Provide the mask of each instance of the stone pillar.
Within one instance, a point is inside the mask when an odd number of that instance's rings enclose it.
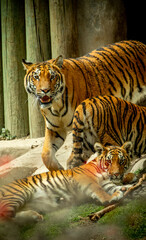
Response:
[[[48,0],[25,0],[25,10],[26,32],[26,44],[27,60],[30,62],[40,62],[51,58],[50,36],[49,15],[49,7]],[[30,95],[28,95],[29,111],[29,118],[30,136],[33,138],[44,136],[45,132],[44,120],[40,112],[39,106],[38,106],[35,98]]]
[[[9,130],[13,136],[21,137],[27,135],[29,131],[28,126],[28,112],[27,99],[27,95],[24,88],[24,82],[23,80],[24,76],[23,67],[21,62],[23,57],[24,59],[26,54],[25,51],[25,28],[24,5],[24,1],[14,0],[1,0],[1,17],[2,25],[1,23],[2,29],[2,51],[3,73],[4,100],[5,128]]]
[[[76,10],[77,12],[76,6],[77,8],[76,0],[51,0],[49,1],[50,11],[50,17],[51,37],[52,57],[55,58],[59,56],[59,55],[63,55],[64,58],[71,57],[77,57],[78,55],[78,44],[77,27]]]
[[[1,131],[1,130],[4,126],[4,108],[3,93],[3,80],[2,65],[2,52],[1,37],[1,18],[0,20],[0,133]]]

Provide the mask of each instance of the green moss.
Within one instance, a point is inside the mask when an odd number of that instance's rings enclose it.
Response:
[[[122,234],[124,235],[127,240],[135,239],[138,240],[145,237],[146,227],[145,223],[146,221],[145,211],[146,213],[145,201],[135,200],[126,205],[118,207],[114,210],[108,213],[103,217],[96,223],[92,223],[90,220],[80,220],[82,217],[86,217],[90,214],[97,211],[101,210],[102,207],[99,207],[95,204],[91,203],[87,204],[83,204],[79,206],[68,208],[57,211],[50,214],[46,214],[44,217],[44,221],[39,223],[33,224],[18,225],[9,223],[9,224],[0,225],[0,239],[3,240],[40,240],[38,239],[45,240],[55,240],[59,235],[59,239],[63,235],[71,231],[75,231],[83,228],[84,233],[86,228],[89,235],[94,232],[92,231],[95,229],[97,230],[102,228],[104,233],[104,225],[106,230],[108,226],[108,228],[111,226],[117,226]],[[94,239],[107,239],[105,236],[105,238],[101,232],[101,238],[92,238]]]
[[[102,224],[115,224],[120,227],[125,235],[126,236],[133,239],[139,239],[146,236],[146,210],[145,201],[143,200],[134,200],[127,204],[127,205],[118,207],[114,210],[105,215],[104,217],[99,220],[99,223]]]
[[[80,206],[72,208],[70,219],[70,222],[75,222],[80,220],[80,218],[86,217],[90,214],[97,211],[101,210],[104,207],[100,207],[95,204],[91,203],[89,204],[83,204]]]

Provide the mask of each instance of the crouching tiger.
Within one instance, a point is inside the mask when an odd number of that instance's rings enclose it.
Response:
[[[15,181],[0,188],[0,219],[10,219],[14,217],[24,219],[31,218],[37,221],[44,219],[37,211],[39,210],[46,213],[47,211],[62,207],[67,204],[72,204],[82,200],[86,201],[90,199],[94,200],[99,204],[106,205],[119,200],[123,197],[123,193],[132,185],[129,184],[124,187],[115,185],[111,180],[115,178],[111,176],[122,176],[129,165],[130,159],[131,142],[127,142],[121,147],[110,147],[105,149],[101,144],[97,143],[96,146],[97,155],[101,155],[87,164],[72,169],[47,172]],[[112,165],[110,175],[107,171],[107,161],[109,161],[108,156],[113,157]],[[22,212],[23,208],[28,210]],[[31,206],[31,210],[27,209]],[[103,158],[106,161],[103,163]]]
[[[77,106],[84,100],[91,97],[102,95],[113,95],[137,104],[146,98],[145,92],[146,88],[146,72],[145,68],[146,64],[146,45],[136,41],[123,41],[118,43],[112,44],[102,48],[94,50],[87,55],[74,59],[73,58],[65,59],[61,56],[56,59],[50,59],[50,60],[38,63],[30,63],[23,61],[23,65],[27,71],[24,80],[25,87],[27,92],[36,98],[40,106],[41,112],[44,117],[46,129],[45,130],[45,140],[42,155],[43,162],[49,170],[55,170],[63,168],[58,162],[55,156],[56,151],[60,148],[66,138],[67,132],[71,130],[74,112]]]
[[[133,145],[133,151],[132,153],[133,157],[139,157],[141,154],[146,152],[146,107],[139,106],[128,102],[116,97],[112,96],[101,96],[85,100],[78,106],[74,114],[73,125],[72,129],[73,141],[73,149],[70,157],[68,160],[68,168],[78,166],[86,162],[90,155],[95,152],[94,147],[95,142],[97,141],[101,143],[105,146],[110,145],[114,145],[121,146],[126,141],[131,141]]]

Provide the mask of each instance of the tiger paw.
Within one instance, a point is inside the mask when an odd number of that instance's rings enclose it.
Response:
[[[43,221],[43,216],[37,212],[32,210],[28,210],[26,211],[22,211],[16,214],[15,219],[16,221],[27,222],[25,221],[30,222],[36,222]]]
[[[113,203],[119,201],[122,197],[123,199],[124,194],[124,190],[123,192],[120,188],[120,190],[118,190],[112,194],[111,199],[109,203]]]
[[[137,178],[135,174],[133,173],[128,173],[126,174],[125,174],[122,180],[122,183],[125,184],[133,183],[133,182],[137,181]]]

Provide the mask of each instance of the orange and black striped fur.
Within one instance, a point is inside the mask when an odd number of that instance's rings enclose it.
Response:
[[[68,161],[68,168],[78,166],[86,162],[90,155],[94,153],[94,145],[97,141],[101,143],[105,146],[110,145],[122,146],[125,141],[131,141],[133,145],[133,157],[139,156],[146,152],[146,107],[139,106],[128,102],[119,98],[112,96],[101,96],[87,99],[80,104],[77,108],[74,114],[72,134],[73,136],[73,148],[72,153]]]
[[[89,163],[82,166],[67,170],[61,170],[44,173],[17,180],[7,185],[2,186],[0,189],[0,219],[9,219],[14,217],[25,218],[31,218],[35,220],[42,220],[42,216],[35,210],[46,213],[51,210],[65,206],[82,201],[95,200],[96,203],[105,205],[117,201],[123,197],[123,193],[131,184],[124,187],[115,185],[110,179],[111,175],[115,180],[114,176],[123,175],[128,166],[130,161],[129,150],[131,147],[131,143],[126,143],[121,147],[113,147],[105,148],[97,143],[96,146],[96,151],[100,156]],[[107,163],[113,166],[110,176],[107,171]],[[32,209],[29,209],[30,205]]]
[[[59,168],[62,168],[55,157],[56,151],[60,148],[64,141],[67,133],[71,128],[73,119],[73,115],[76,108],[83,100],[96,96],[103,95],[113,95],[127,100],[133,103],[139,103],[146,96],[145,92],[146,88],[146,73],[145,69],[146,63],[146,46],[140,42],[134,41],[124,41],[109,45],[100,49],[95,50],[84,56],[74,59],[71,58],[63,60],[62,56],[60,56],[55,60],[52,59],[44,62],[36,63],[28,63],[23,60],[23,65],[27,71],[24,79],[26,91],[35,96],[39,103],[42,115],[44,116],[46,128],[45,133],[45,140],[42,155],[43,162],[49,170],[55,170]]]

